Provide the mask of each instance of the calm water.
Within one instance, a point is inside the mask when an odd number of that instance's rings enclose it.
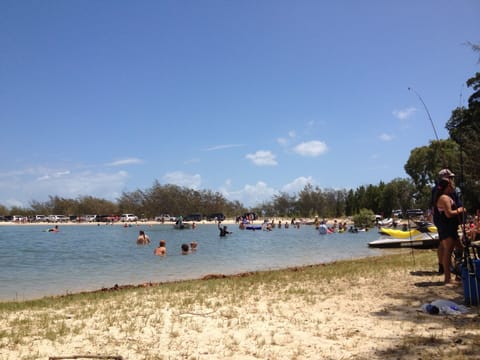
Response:
[[[60,233],[50,233],[45,231],[49,226],[0,226],[0,301],[16,299],[20,300],[87,290],[92,290],[115,285],[170,281],[197,278],[213,273],[232,274],[247,271],[274,269],[376,255],[380,254],[380,250],[368,248],[367,243],[379,237],[375,230],[356,234],[345,233],[341,234],[319,235],[313,226],[303,226],[298,229],[276,229],[271,232],[240,230],[234,224],[228,227],[234,233],[222,238],[215,224],[199,224],[195,230],[174,230],[172,225],[141,226],[126,228],[118,225],[84,226],[60,225]],[[180,255],[180,245],[194,240],[198,242],[198,250],[188,255]],[[146,230],[152,241],[148,246],[136,246],[136,238],[140,229]],[[158,257],[152,254],[160,239],[167,240],[167,257]]]

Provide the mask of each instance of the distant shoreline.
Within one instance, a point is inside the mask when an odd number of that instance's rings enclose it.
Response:
[[[148,221],[126,222],[122,222],[118,221],[113,223],[109,222],[72,222],[74,221],[63,222],[0,222],[0,226],[56,226],[54,225],[63,226],[126,226],[138,226],[136,227],[158,225],[167,226],[176,224],[172,221],[161,222],[153,220],[146,220]],[[350,219],[338,218],[332,218],[330,219],[325,219],[328,225],[332,224],[336,221],[340,223],[346,222],[348,226],[354,224]],[[282,225],[286,223],[291,224],[291,218],[274,218],[267,221],[276,225],[281,221]],[[300,218],[296,220],[302,225],[311,225],[315,219],[309,218]],[[216,225],[217,221],[209,221],[204,220],[194,223],[197,225]],[[228,225],[234,225],[238,223],[233,219],[225,219],[220,223]],[[261,224],[265,221],[262,219],[257,219],[251,223],[257,224]],[[187,223],[191,224],[194,222],[188,221]]]

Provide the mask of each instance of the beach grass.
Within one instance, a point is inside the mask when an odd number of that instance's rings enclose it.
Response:
[[[203,279],[160,284],[119,287],[105,291],[88,292],[34,300],[0,302],[0,355],[0,359],[46,359],[59,353],[122,354],[127,359],[257,359],[309,359],[323,353],[324,358],[370,359],[375,358],[467,359],[477,356],[476,350],[480,343],[479,316],[475,307],[468,316],[459,318],[431,317],[417,311],[421,303],[447,296],[445,287],[438,286],[439,279],[433,272],[437,256],[432,250],[406,253],[270,271],[263,271],[227,276],[213,274]],[[458,291],[447,295],[459,302],[461,297]]]

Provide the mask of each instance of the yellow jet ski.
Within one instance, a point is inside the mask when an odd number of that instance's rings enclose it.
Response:
[[[418,227],[409,229],[406,231],[400,229],[396,229],[388,228],[381,227],[379,232],[383,235],[387,235],[392,237],[401,239],[412,238],[416,237],[423,233],[429,233],[436,234],[438,231],[436,227],[432,224],[426,223],[428,224],[421,224]]]

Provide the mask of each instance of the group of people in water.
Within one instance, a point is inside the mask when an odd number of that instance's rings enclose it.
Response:
[[[193,240],[190,244],[184,243],[181,244],[181,254],[186,255],[192,252],[196,251],[198,244]],[[153,251],[154,256],[166,256],[167,254],[166,244],[166,240],[163,239],[159,241],[159,245]],[[141,229],[137,238],[137,245],[147,245],[151,243],[149,236]]]

